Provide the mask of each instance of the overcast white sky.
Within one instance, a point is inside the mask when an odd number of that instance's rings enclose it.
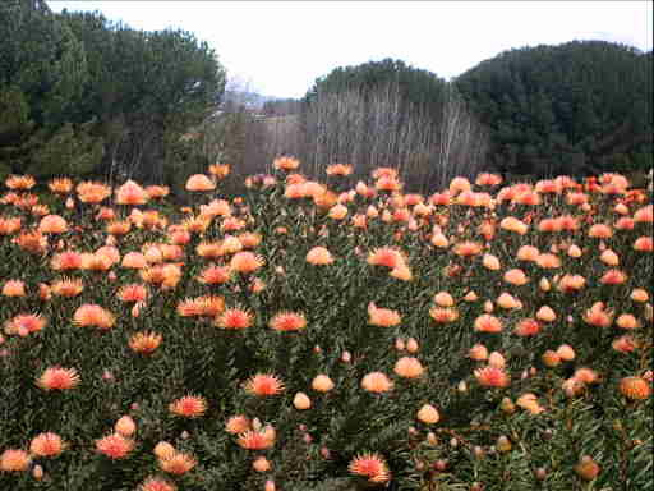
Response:
[[[172,27],[190,31],[213,47],[231,76],[250,82],[251,87],[265,95],[301,97],[318,77],[328,73],[337,66],[357,64],[387,58],[401,59],[416,67],[426,69],[445,78],[456,76],[478,63],[512,47],[543,44],[556,44],[572,40],[597,39],[624,43],[645,50],[652,50],[653,0],[583,1],[544,1],[528,0],[506,1],[194,1],[79,0],[75,1],[47,0],[53,11],[70,10],[101,11],[108,19],[122,20],[135,29],[156,30]]]

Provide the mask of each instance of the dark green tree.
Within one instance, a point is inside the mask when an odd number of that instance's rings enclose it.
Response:
[[[489,127],[491,139],[490,162],[500,171],[541,176],[559,173],[579,174],[600,172],[612,169],[631,170],[647,165],[646,159],[637,155],[652,154],[652,56],[623,45],[597,41],[580,42],[576,41],[556,46],[538,46],[507,51],[490,60],[486,60],[457,78],[455,84],[484,124]]]

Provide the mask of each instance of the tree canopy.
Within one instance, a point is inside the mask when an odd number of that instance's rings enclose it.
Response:
[[[489,161],[500,171],[539,175],[599,172],[609,169],[620,171],[651,165],[652,137],[652,55],[619,44],[597,41],[575,41],[556,46],[541,46],[510,50],[479,64],[456,79],[455,84],[483,123],[489,128],[491,142]]]
[[[203,120],[224,91],[224,71],[213,50],[186,31],[143,32],[108,20],[99,13],[64,12],[54,15],[42,0],[7,0],[0,5],[0,36],[3,40],[0,58],[0,173],[25,172],[39,175],[105,173],[114,171],[145,180],[163,180],[169,173],[164,170],[179,160],[178,137]]]

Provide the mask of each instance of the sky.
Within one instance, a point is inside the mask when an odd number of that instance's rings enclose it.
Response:
[[[519,0],[509,1],[401,1],[208,1],[170,0],[166,1],[108,0],[47,0],[52,11],[70,10],[99,11],[112,20],[121,20],[135,29],[152,30],[179,28],[191,32],[214,48],[232,83],[268,96],[302,97],[317,78],[325,75],[338,66],[354,65],[387,58],[400,59],[417,68],[426,69],[446,79],[457,76],[479,63],[509,49],[542,44],[557,44],[573,40],[604,40],[626,44],[645,51],[652,49],[653,0],[581,1],[562,0],[558,1]]]

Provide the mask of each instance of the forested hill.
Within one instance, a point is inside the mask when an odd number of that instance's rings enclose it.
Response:
[[[490,162],[500,170],[538,175],[575,172],[586,173],[606,170],[623,171],[652,166],[652,52],[644,54],[633,48],[607,42],[593,41],[576,41],[556,46],[542,46],[510,50],[481,63],[456,79],[455,83],[481,121],[490,131]]]

